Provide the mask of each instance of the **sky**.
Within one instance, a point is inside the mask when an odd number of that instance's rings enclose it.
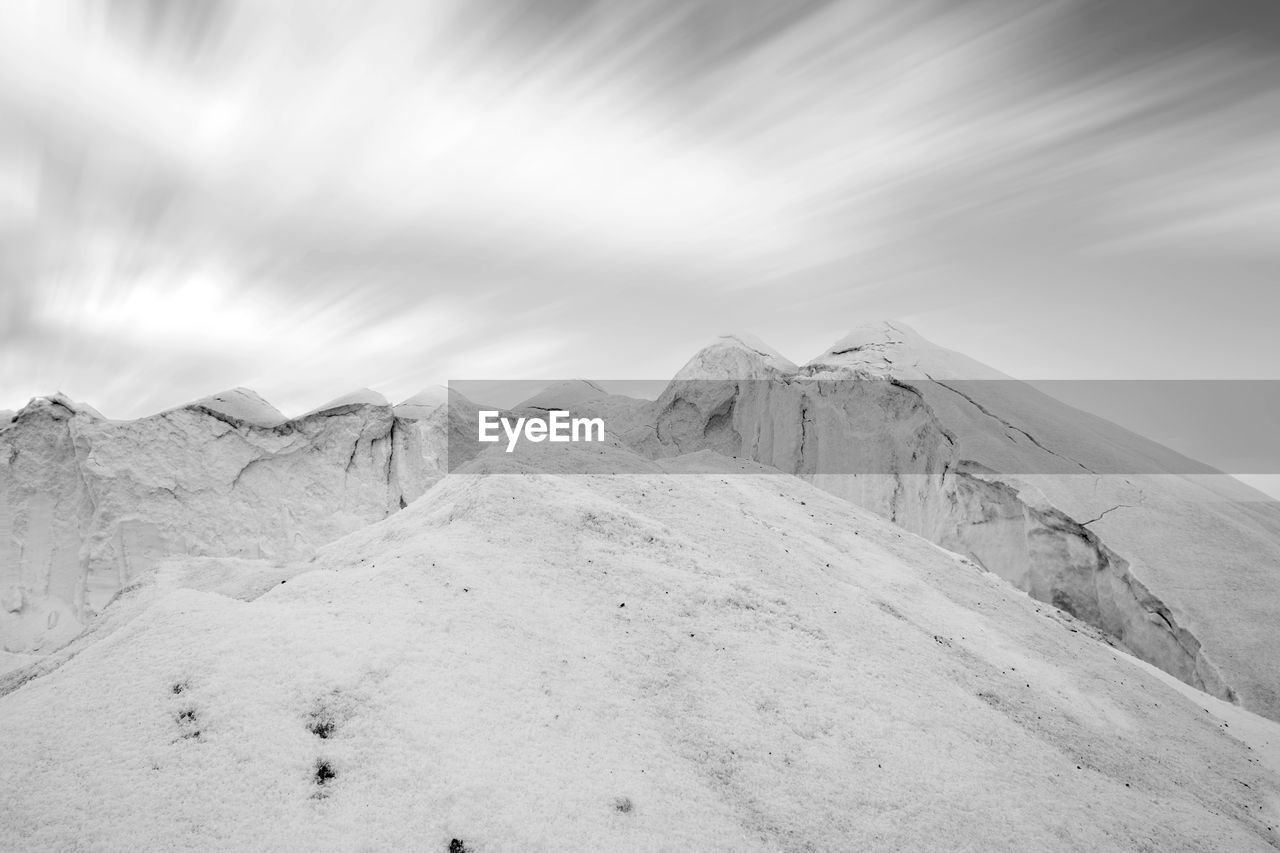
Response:
[[[719,333],[749,331],[801,363],[862,322],[897,317],[928,338],[1021,378],[1280,379],[1280,5],[1271,0],[927,0],[300,0],[296,2],[15,0],[0,30],[0,409],[58,389],[116,418],[143,416],[234,386],[251,386],[287,414],[299,414],[357,387],[370,386],[394,401],[451,378],[666,378]]]

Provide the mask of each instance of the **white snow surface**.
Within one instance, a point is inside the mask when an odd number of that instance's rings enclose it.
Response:
[[[306,558],[322,545],[388,515],[418,497],[446,471],[449,429],[459,429],[466,401],[460,398],[436,420],[401,419],[382,398],[360,393],[342,398],[318,412],[288,422],[253,393],[239,389],[146,418],[115,422],[59,395],[34,400],[0,434],[0,591],[16,587],[24,603],[15,610],[0,608],[0,651],[18,656],[52,651],[74,637],[111,595],[143,575],[157,560],[171,556],[212,556],[289,559]],[[1,669],[24,658],[0,657]]]
[[[823,376],[828,370],[836,370],[841,377],[859,369],[874,375],[892,375],[899,378],[921,378],[978,380],[983,379],[1011,379],[1007,375],[963,355],[934,345],[904,323],[895,320],[870,322],[853,328],[842,338],[805,365],[814,376]]]
[[[313,562],[170,561],[120,597],[73,647],[0,683],[0,844],[11,850],[445,850],[456,837],[471,851],[654,850],[1273,850],[1280,827],[1280,780],[1217,718],[1154,675],[1124,661],[1083,626],[957,557],[803,482],[706,452],[652,464],[616,448],[530,445],[511,455],[486,453],[407,509],[322,549]],[[621,475],[531,473],[534,452],[540,471],[630,471]]]
[[[748,378],[764,378],[782,373],[789,373],[797,370],[796,365],[752,335],[737,333],[721,336],[694,356],[676,375],[672,381],[697,379]]]
[[[590,380],[576,379],[552,384],[515,406],[514,410],[531,409],[540,409],[547,410],[558,409],[565,410],[572,409],[587,401],[591,401],[610,396],[609,392]]]
[[[456,392],[444,385],[433,385],[425,388],[395,406],[395,410],[397,417],[409,419],[422,419],[437,411],[440,407],[445,405]]]
[[[304,417],[348,407],[370,406],[375,407],[390,407],[389,401],[381,394],[368,388],[360,388],[339,397],[307,413]]]
[[[240,386],[234,389],[209,396],[171,411],[203,409],[250,425],[262,427],[275,427],[287,421],[286,416],[252,390]]]
[[[758,461],[807,479],[943,546],[964,553],[1040,599],[1067,608],[1123,639],[1137,654],[1195,685],[1280,721],[1280,543],[1280,506],[1228,476],[936,345],[896,321],[861,326],[802,368],[784,372],[769,355],[717,342],[696,355],[639,421],[618,432],[647,455],[661,457],[705,449]]]

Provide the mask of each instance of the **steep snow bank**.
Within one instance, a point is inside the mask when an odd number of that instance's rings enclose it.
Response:
[[[343,409],[357,409],[363,407],[389,407],[390,403],[384,396],[368,388],[361,388],[341,396],[309,412],[304,417],[320,413],[325,413]]]
[[[623,431],[633,445],[656,457],[707,449],[756,460],[805,478],[948,548],[965,553],[1020,588],[1103,629],[1143,658],[1202,689],[1280,720],[1280,641],[1280,505],[1235,501],[1241,488],[1224,475],[1100,419],[1087,415],[954,353],[933,346],[898,324],[877,324],[854,332],[803,368],[781,372],[775,360],[718,341],[692,359],[649,411],[652,426]]]
[[[445,472],[448,448],[449,418],[465,418],[468,404],[462,398],[437,413],[402,408],[400,415],[372,391],[348,395],[308,415],[288,421],[251,391],[238,389],[151,417],[125,422],[105,420],[93,410],[58,396],[33,400],[0,435],[0,593],[15,606],[0,607],[0,650],[13,653],[47,652],[67,642],[116,593],[161,558],[177,554],[292,559],[309,556],[320,545],[380,519],[418,497]]]
[[[426,388],[395,406],[396,417],[413,420],[422,419],[437,411],[440,407],[448,403],[453,392],[446,386],[437,385]]]
[[[515,406],[515,410],[528,409],[540,409],[545,410],[558,409],[565,410],[589,401],[609,396],[608,392],[595,383],[588,380],[578,379],[555,383],[543,389],[528,399]]]
[[[696,355],[676,376],[673,381],[691,377],[740,379],[761,378],[794,371],[796,366],[776,351],[749,335],[741,334],[723,335]]]
[[[406,510],[323,549],[310,569],[257,595],[279,566],[160,568],[161,579],[129,596],[150,596],[55,669],[0,695],[0,836],[19,849],[449,849],[453,838],[472,851],[585,850],[1258,850],[1271,849],[1280,823],[1280,782],[1204,711],[1087,635],[1088,629],[944,551],[805,483],[705,453],[654,465],[609,450],[556,447],[561,461],[532,458],[551,447],[528,445],[511,455],[487,454]],[[229,596],[182,588],[209,576]],[[623,478],[521,472],[629,471]]]
[[[287,419],[282,413],[252,390],[244,388],[235,389],[206,397],[171,411],[201,411],[233,422],[268,428],[283,424]]]

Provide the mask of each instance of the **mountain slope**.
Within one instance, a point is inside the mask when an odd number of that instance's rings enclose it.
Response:
[[[116,422],[61,396],[36,399],[0,428],[0,596],[0,653],[46,653],[68,641],[118,592],[164,556],[194,555],[289,559],[309,556],[319,546],[386,516],[418,497],[445,472],[450,425],[456,430],[474,407],[456,394],[445,407],[417,398],[394,410],[383,397],[362,389],[300,418],[287,419],[253,392],[238,388],[148,418]]]
[[[651,429],[628,424],[621,432],[648,455],[662,457],[704,449],[752,459],[801,476],[940,544],[967,555],[1036,597],[1102,628],[1136,653],[1195,686],[1280,720],[1280,672],[1272,664],[1280,655],[1280,509],[1223,474],[1094,416],[1076,410],[976,362],[933,345],[899,324],[882,323],[856,330],[807,365],[788,371],[752,347],[721,339],[694,357],[649,410]]]
[[[448,849],[455,838],[471,851],[956,849],[991,850],[1273,849],[1280,818],[1280,780],[1210,714],[1093,637],[1080,625],[964,561],[801,481],[707,453],[651,464],[618,449],[540,446],[483,455],[402,512],[327,547],[308,565],[161,563],[156,579],[116,604],[128,615],[99,630],[55,670],[0,695],[1,836],[16,849]],[[180,589],[181,583],[207,584],[231,595]]]

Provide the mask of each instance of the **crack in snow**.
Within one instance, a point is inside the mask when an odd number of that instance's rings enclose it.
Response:
[[[1094,518],[1080,523],[1082,527],[1094,523],[1114,511],[1121,508],[1132,508],[1132,505],[1126,504],[1118,504],[1105,510]]]
[[[1026,430],[1013,424],[990,411],[968,395],[945,383],[935,379],[927,373],[925,373],[926,378],[940,386],[960,396],[984,414],[1000,423],[1008,429],[1013,430],[1023,435],[1037,447],[1049,454],[1069,462],[1092,474],[1098,473],[1078,461],[1062,455],[1046,447]]]

